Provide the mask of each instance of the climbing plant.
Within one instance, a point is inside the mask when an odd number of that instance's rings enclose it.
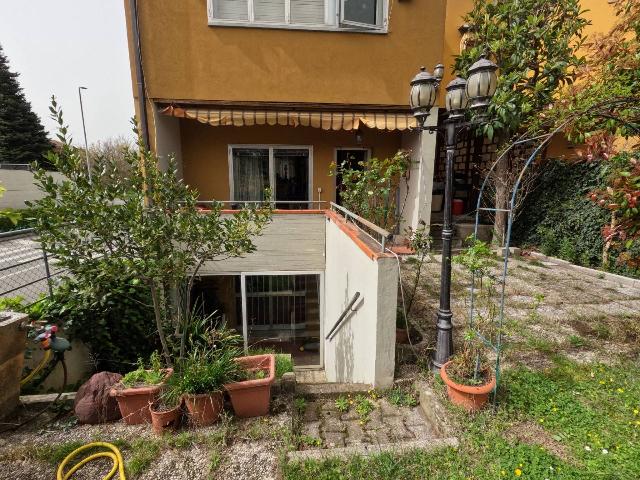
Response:
[[[330,175],[341,175],[340,197],[344,207],[381,227],[391,231],[395,230],[399,222],[406,198],[398,198],[398,193],[402,182],[406,182],[411,162],[409,152],[401,150],[392,157],[384,159],[373,158],[359,163],[356,168],[345,163],[340,165],[332,164]]]

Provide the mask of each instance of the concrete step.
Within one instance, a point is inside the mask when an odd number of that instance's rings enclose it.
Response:
[[[344,459],[349,458],[355,455],[364,456],[379,454],[385,452],[403,453],[418,449],[427,451],[439,449],[445,447],[458,447],[458,440],[452,437],[451,438],[416,440],[385,444],[364,444],[338,448],[318,449],[314,449],[289,452],[288,457],[289,461],[303,461],[311,459],[316,460],[328,458],[339,458]]]

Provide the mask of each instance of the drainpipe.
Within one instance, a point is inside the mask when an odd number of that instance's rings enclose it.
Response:
[[[144,74],[142,66],[142,58],[140,37],[138,17],[137,0],[129,0],[133,40],[135,49],[135,71],[137,88],[139,111],[140,118],[139,119],[143,143],[145,150],[149,150],[149,132],[146,108],[146,91],[144,79]]]

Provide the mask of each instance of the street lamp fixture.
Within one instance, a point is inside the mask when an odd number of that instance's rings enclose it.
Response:
[[[488,60],[484,55],[469,68],[469,78],[466,87],[466,94],[469,99],[471,109],[477,110],[485,109],[489,104],[496,90],[497,84],[497,65]]]
[[[452,205],[454,190],[453,178],[455,149],[459,133],[464,130],[479,126],[484,120],[483,115],[477,115],[470,121],[466,121],[467,111],[483,112],[488,106],[496,90],[498,66],[483,56],[470,67],[468,80],[458,77],[453,80],[447,85],[445,103],[448,116],[441,125],[425,126],[425,121],[436,101],[438,87],[444,75],[444,68],[441,63],[435,67],[433,76],[423,66],[410,83],[410,106],[418,122],[418,128],[422,131],[445,133],[446,155],[444,205],[442,236],[442,256],[439,304],[436,323],[437,331],[435,351],[432,360],[432,368],[437,371],[448,361],[453,353],[453,333],[452,314],[450,304],[452,242],[453,238]]]

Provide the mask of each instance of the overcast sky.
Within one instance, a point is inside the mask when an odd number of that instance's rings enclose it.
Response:
[[[27,98],[49,132],[55,131],[55,125],[49,118],[48,108],[51,95],[55,94],[62,107],[76,144],[81,145],[83,141],[77,86],[86,86],[88,90],[83,91],[85,118],[89,143],[119,135],[132,136],[129,121],[134,112],[128,58],[123,0],[0,0],[0,42],[9,61],[11,70],[20,74],[19,81]]]

